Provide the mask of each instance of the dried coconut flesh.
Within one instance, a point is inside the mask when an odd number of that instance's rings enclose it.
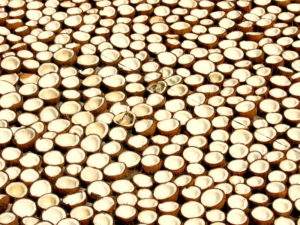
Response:
[[[300,2],[287,0],[220,1],[210,0],[133,0],[99,1],[77,0],[64,1],[50,0],[45,1],[1,0],[0,6],[0,224],[9,225],[89,225],[139,224],[156,225],[244,225],[251,224],[300,225],[300,98]]]

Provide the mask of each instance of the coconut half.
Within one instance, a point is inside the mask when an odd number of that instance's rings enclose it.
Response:
[[[78,191],[80,187],[80,183],[79,180],[73,177],[69,176],[62,176],[57,179],[55,185],[55,189],[56,187],[58,191],[63,194],[72,194]]]
[[[274,219],[274,215],[272,211],[268,208],[263,206],[257,206],[259,207],[255,207],[251,212],[251,215],[255,221],[259,223],[260,224],[264,223],[265,224],[272,224],[272,223]]]
[[[209,189],[205,191],[204,191],[202,195],[200,200],[202,204],[206,207],[211,208],[219,208],[223,206],[225,202],[225,199],[224,192],[218,189]]]
[[[101,225],[99,224],[103,225],[101,224],[106,225],[113,225],[114,223],[113,217],[110,214],[106,213],[100,213],[98,214],[94,217],[93,222],[96,225]]]
[[[136,208],[133,207],[128,205],[120,205],[115,211],[115,215],[121,220],[126,222],[130,222],[130,221],[134,220],[137,215],[137,211]]]
[[[159,217],[158,220],[158,224],[160,225],[169,224],[176,225],[180,225],[181,223],[181,221],[176,216],[168,215],[163,215]]]
[[[52,192],[52,188],[50,182],[46,180],[36,180],[31,186],[29,190],[31,195],[36,198],[40,197],[45,194],[51,193]]]
[[[58,206],[53,206],[49,208],[42,212],[42,219],[48,221],[49,221],[54,224],[56,224],[61,220],[67,217],[66,213],[64,209]]]
[[[28,216],[33,216],[36,212],[37,208],[36,207],[36,203],[29,199],[20,199],[15,202],[14,203],[12,207],[12,211],[18,216],[22,218]]]
[[[161,184],[155,187],[153,194],[156,199],[160,201],[175,200],[176,200],[178,192],[178,188],[177,187],[174,183],[169,182],[162,184]]]
[[[53,206],[57,206],[59,203],[59,197],[57,195],[50,193],[43,195],[42,196],[38,198],[37,205],[37,206],[43,210],[47,210],[46,209],[51,207]]]
[[[19,199],[23,198],[27,195],[28,189],[26,185],[24,183],[20,182],[13,182],[7,185],[5,190],[8,195],[14,198]],[[2,180],[4,180],[3,177]]]

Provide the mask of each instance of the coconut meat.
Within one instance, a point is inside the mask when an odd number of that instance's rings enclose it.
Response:
[[[93,206],[96,210],[100,212],[102,211],[106,211],[112,208],[115,203],[115,201],[110,197],[104,197],[96,201],[93,205]]]
[[[86,164],[89,166],[94,167],[98,169],[102,169],[104,167],[108,164],[110,159],[109,155],[102,153],[95,153],[91,155],[90,156],[87,161]]]
[[[122,193],[130,193],[134,191],[134,185],[132,184],[133,183],[127,180],[123,179],[122,180],[118,180],[113,182],[111,186],[111,187],[115,192]]]
[[[42,216],[43,220],[47,220],[53,223],[53,224],[57,224],[61,219],[66,218],[66,212],[61,208],[57,206],[54,206],[49,208],[42,213]]]
[[[80,221],[83,220],[84,220],[91,217],[92,215],[93,217],[93,212],[92,208],[91,208],[87,206],[79,206],[77,207],[72,209],[70,213],[70,216],[73,218],[75,218]]]
[[[49,181],[45,180],[39,180],[35,182],[31,185],[30,189],[30,193],[35,196],[39,197],[45,194],[51,193],[52,189],[50,184]]]
[[[36,211],[36,206],[34,202],[28,199],[20,199],[14,203],[12,208],[13,212],[15,212],[18,216],[23,217],[28,216],[32,216]]]
[[[224,196],[223,192],[221,190],[215,189],[207,189],[201,196],[201,201],[205,206],[209,207],[213,207],[220,203],[223,200]]]
[[[5,213],[1,213],[0,218],[0,223],[7,224],[8,224],[15,220],[16,218],[16,217],[13,213],[7,212],[3,212]]]
[[[135,128],[136,132],[141,132],[145,131],[151,127],[153,123],[153,120],[147,119],[143,119],[145,120],[141,120],[135,123]]]
[[[27,168],[34,166],[38,164],[40,160],[38,156],[35,154],[30,152],[22,156],[19,162],[25,167],[29,167]]]
[[[105,167],[103,171],[105,175],[106,174],[110,176],[116,176],[121,174],[125,171],[126,167],[127,166],[123,163],[117,162],[113,162],[115,163],[112,163]]]
[[[140,148],[147,144],[148,140],[147,138],[141,135],[136,135],[131,137],[130,137],[128,141],[129,144],[136,147],[136,148]]]
[[[176,185],[172,183],[168,182],[167,183],[161,184],[157,186],[156,187],[154,190],[154,197],[158,199],[165,199],[171,196],[176,193],[177,189]]]
[[[59,201],[58,197],[56,195],[52,194],[46,194],[42,196],[38,199],[37,204],[41,207],[45,209],[46,209],[52,206],[58,205]]]
[[[120,205],[116,210],[115,212],[117,216],[122,217],[120,218],[128,219],[132,217],[136,214],[137,211],[134,207],[126,205]]]
[[[79,186],[79,181],[75,178],[68,176],[61,176],[63,177],[58,178],[55,184],[58,188],[64,189],[68,189],[75,188]]]
[[[92,183],[88,186],[87,191],[90,194],[95,193],[97,195],[105,197],[106,196],[110,193],[110,188],[108,184],[103,181],[96,181]]]
[[[17,182],[13,183],[10,183],[6,188],[6,192],[10,195],[17,198],[20,198],[25,196],[27,192],[27,188],[25,184],[21,182]]]
[[[173,130],[179,126],[179,122],[177,120],[173,119],[166,119],[168,120],[159,121],[157,125],[158,128],[164,131],[169,132]]]
[[[182,157],[178,156],[168,156],[165,160],[164,164],[166,168],[170,169],[171,170],[175,170],[183,167],[184,165],[184,161]]]
[[[184,203],[181,208],[181,213],[187,218],[200,217],[204,214],[205,210],[204,206],[200,203],[195,201],[190,201],[185,203]]]
[[[261,206],[257,206],[259,207],[254,208],[251,213],[253,217],[260,221],[268,221],[272,219],[273,215],[273,213],[269,208]]]
[[[0,135],[1,139],[0,141],[1,143],[5,143],[11,140],[12,136],[12,133],[10,129],[6,128],[0,128]]]
[[[181,223],[181,222],[177,217],[170,215],[162,215],[164,216],[160,216],[158,220],[158,224],[161,225],[167,224],[170,225],[180,225]]]

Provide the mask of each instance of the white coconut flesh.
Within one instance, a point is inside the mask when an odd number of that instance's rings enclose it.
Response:
[[[174,156],[174,154],[175,154],[181,150],[181,149],[180,145],[176,144],[169,144],[167,145],[166,145],[162,148],[162,152],[165,154],[169,156]]]
[[[175,184],[168,182],[164,184],[161,184],[155,188],[154,193],[154,197],[158,199],[164,199],[169,197],[175,194],[177,190],[177,188]]]
[[[96,153],[92,154],[88,159],[87,162],[86,162],[88,166],[94,167],[100,169],[105,167],[109,162],[109,155],[102,153]]]
[[[78,220],[71,218],[66,218],[64,219],[63,219],[56,224],[61,225],[79,225],[80,223],[79,224]]]
[[[182,222],[176,217],[171,215],[162,215],[164,216],[160,216],[158,220],[158,224],[160,225],[167,224],[174,225],[178,225]]]
[[[133,177],[133,182],[139,186],[148,187],[148,186],[152,186],[153,183],[151,177],[148,176],[144,174],[138,174]]]
[[[214,182],[220,183],[221,182],[226,181],[227,177],[228,179],[229,173],[228,174],[227,170],[220,168],[216,168],[211,170],[210,170],[208,174],[210,176],[213,178]]]
[[[148,155],[144,157],[143,157],[141,161],[143,165],[148,166],[152,166],[156,165],[160,162],[160,158],[158,156],[154,155]]]
[[[138,148],[140,148],[147,144],[148,140],[145,136],[139,135],[135,135],[137,136],[134,136],[130,138],[129,138],[128,142],[129,144]]]
[[[29,182],[33,182],[35,181],[39,178],[39,174],[36,170],[32,169],[26,169],[25,171],[24,169],[20,175],[20,178],[24,181]]]
[[[142,207],[149,208],[151,209],[152,208],[157,206],[158,205],[158,201],[155,199],[153,199],[152,192],[147,189],[141,189],[140,191],[139,189],[138,196],[143,199],[138,201],[138,205]]]
[[[91,208],[87,206],[79,206],[71,210],[70,215],[71,217],[79,220],[79,221],[89,218],[93,216],[93,212],[92,208]]]
[[[1,139],[0,140],[2,144],[4,144],[8,142],[12,139],[12,133],[10,129],[6,128],[0,128]]]
[[[104,171],[104,174],[111,176],[116,176],[122,174],[126,168],[126,165],[124,163],[120,163],[116,162],[114,163],[112,163],[108,165],[108,166],[104,168],[103,173]]]
[[[300,195],[299,193],[300,187],[300,185],[293,185],[291,186],[290,186],[288,190],[288,194],[291,200],[294,201],[298,199]]]
[[[52,190],[51,185],[49,182],[50,181],[44,180],[39,180],[35,182],[31,185],[30,189],[30,193],[35,195],[35,196],[39,197],[45,194],[51,193]]]
[[[209,221],[215,222],[220,221],[224,221],[225,219],[225,213],[217,209],[212,209],[208,211],[207,210],[206,217]]]
[[[64,158],[62,154],[61,153],[61,152],[53,150],[54,151],[49,151],[45,154],[44,155],[43,159],[47,164],[52,165],[59,165],[63,163],[64,163]]]
[[[12,160],[19,158],[21,155],[21,150],[17,148],[12,147],[8,147],[4,149],[3,148],[2,155],[2,156],[4,159],[9,161]]]
[[[263,178],[256,176],[254,176],[246,180],[247,185],[254,187],[256,186],[257,187],[263,185],[264,181]],[[267,188],[270,189],[272,188]]]
[[[157,110],[154,115],[154,117],[157,121],[161,121],[171,119],[172,113],[167,110],[166,110],[160,109],[162,110]]]
[[[122,147],[120,143],[116,141],[110,141],[112,142],[105,143],[102,148],[103,152],[107,153],[108,154],[112,154],[112,155],[117,153],[121,151]]]
[[[203,204],[208,207],[212,207],[218,204],[223,200],[224,196],[223,192],[221,190],[215,189],[211,189],[206,191],[201,195],[201,200],[202,204]]]
[[[91,76],[87,76],[84,80],[83,78],[82,84],[88,87],[92,87],[97,85],[100,84],[101,80],[102,82],[102,78],[98,75],[89,75]],[[88,69],[87,70],[88,72]]]
[[[131,193],[122,193],[117,199],[118,204],[122,205],[123,204],[131,205],[132,206],[136,205],[136,204],[138,200],[137,196],[135,194]]]
[[[119,141],[117,140],[124,141],[127,135],[127,134],[126,130],[121,127],[116,127],[112,129],[111,129],[109,134],[114,140]]]
[[[130,193],[134,190],[134,186],[130,181],[123,179],[122,180],[118,180],[113,182],[111,186],[112,190],[118,193]]]
[[[57,196],[53,194],[46,194],[42,196],[38,199],[37,204],[39,206],[45,209],[46,209],[52,206],[58,205],[59,201],[59,200],[58,196]]]
[[[148,130],[153,124],[153,120],[147,119],[143,120],[141,120],[136,123],[135,124],[135,130],[138,132],[143,132]]]
[[[152,223],[156,220],[158,216],[157,215],[154,211],[146,210],[141,212],[138,215],[138,220],[143,223]]]
[[[113,199],[110,197],[105,197],[103,198],[102,198],[96,201],[93,205],[93,206],[96,210],[100,212],[102,211],[106,211],[110,209],[115,203]]]
[[[6,188],[6,192],[10,195],[17,198],[21,198],[25,196],[27,193],[27,188],[25,184],[21,182],[17,182],[9,184]]]
[[[234,209],[230,211],[227,215],[227,221],[233,224],[244,224],[247,220],[248,219],[244,211],[238,209]]]
[[[106,123],[102,122],[98,122],[100,121],[93,123],[89,124],[86,128],[86,134],[88,135],[92,134],[96,134],[101,138],[105,137],[108,131],[108,125]]]
[[[281,198],[279,198],[275,200],[272,204],[273,209],[277,211],[277,212],[284,213],[285,213],[291,210],[292,208],[292,204],[289,200]]]
[[[208,162],[209,163],[218,163],[222,161],[223,159],[223,155],[221,153],[217,152],[212,152],[210,153],[205,155],[204,160]]]
[[[238,195],[233,195],[229,197],[228,201],[228,205],[233,208],[245,209],[246,206],[247,208],[248,202],[247,204],[247,199],[245,197]]]
[[[67,176],[63,176],[59,178],[58,178],[55,184],[58,188],[65,189],[70,189],[74,188],[79,187],[79,181],[75,178]]]
[[[21,217],[30,216],[32,216],[36,211],[36,204],[32,200],[26,199],[19,199],[21,200],[17,200],[13,205],[12,209],[16,214],[17,215]]]
[[[168,157],[167,157],[164,163],[165,167],[171,170],[175,170],[183,167],[184,165],[184,161],[182,157],[178,156],[170,156]]]
[[[161,171],[157,171],[154,175],[154,180],[159,183],[164,183],[170,181],[173,177],[173,176],[172,172],[171,172],[167,170],[159,170]]]
[[[238,172],[241,172],[246,170],[248,166],[248,163],[246,161],[242,160],[233,160],[235,161],[231,161],[230,164],[229,162],[227,166],[230,170]]]
[[[102,180],[103,176],[102,172],[99,170],[95,168],[91,167],[87,167],[83,168],[80,175],[82,179],[83,179],[88,182],[92,182],[98,180]]]
[[[61,208],[57,206],[54,206],[49,208],[42,213],[42,217],[43,219],[51,222],[56,224],[57,223],[62,219],[67,217],[65,216],[67,216],[65,211]]]
[[[182,193],[183,195],[189,198],[194,198],[200,196],[201,192],[200,188],[199,188],[195,186],[191,186],[187,188],[184,188],[182,191]]]
[[[273,216],[274,216],[272,211],[268,208],[263,206],[259,206],[255,208],[254,208],[251,213],[251,215],[255,218],[260,221],[267,221],[271,220]]]
[[[63,202],[66,204],[71,205],[75,205],[84,201],[86,198],[87,197],[85,192],[79,192],[69,195],[67,195],[67,196],[63,198]]]
[[[69,101],[64,103],[63,103],[60,108],[61,113],[65,114],[69,114],[72,115],[80,111],[81,107],[80,104],[74,101]]]
[[[80,145],[82,149],[86,151],[87,152],[94,152],[98,151],[102,142],[101,141],[100,137],[97,135],[93,134],[91,135],[90,135],[86,137],[82,140],[81,141]]]
[[[181,212],[186,218],[201,217],[205,210],[203,205],[200,203],[195,201],[191,201],[182,205],[181,210]]]
[[[100,223],[104,225],[113,225],[114,221],[111,215],[109,214],[103,213],[99,213],[101,214],[98,214],[94,217],[93,222],[94,224],[99,225],[100,225]]]
[[[31,167],[37,165],[40,161],[39,157],[36,154],[32,153],[28,153],[22,157],[19,162],[25,167]]]
[[[157,125],[158,128],[165,131],[171,131],[175,129],[179,126],[179,122],[177,120],[173,119],[166,119],[168,120],[159,121]]]
[[[174,180],[174,182],[177,186],[182,187],[187,185],[192,181],[192,177],[188,175],[182,175],[178,177]]]
[[[110,193],[110,186],[103,181],[96,181],[92,183],[88,186],[87,190],[88,194],[93,194],[93,193],[97,195],[105,197],[106,196]]]
[[[122,153],[121,153],[118,158],[119,162],[123,162],[128,168],[134,167],[135,166],[140,162],[141,158],[138,154],[130,151],[126,151]]]
[[[13,70],[17,69],[18,66],[20,66],[20,62],[19,58],[11,56],[10,56],[6,58],[1,62],[2,69],[3,68],[7,70]]]
[[[19,129],[14,135],[14,137],[17,143],[20,144],[25,144],[29,142],[35,137],[35,133],[33,129],[29,128],[22,128],[24,129]]]
[[[208,187],[213,184],[213,179],[209,176],[198,176],[195,181],[195,185],[202,189],[202,190],[207,188]]]
[[[6,213],[2,213],[0,216],[0,222],[4,224],[8,224],[12,222],[16,219],[16,215],[10,212],[4,212]]]
[[[137,212],[137,211],[134,207],[126,205],[122,205],[118,207],[115,212],[117,216],[118,216],[122,218],[130,218],[134,216]]]

